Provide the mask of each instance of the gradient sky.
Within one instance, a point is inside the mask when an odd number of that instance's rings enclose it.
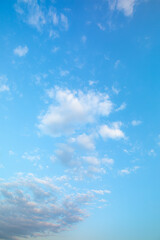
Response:
[[[7,240],[41,239],[54,240],[160,240],[160,176],[159,172],[160,166],[160,116],[159,112],[160,86],[160,0],[12,0],[0,0],[0,162],[0,239]]]

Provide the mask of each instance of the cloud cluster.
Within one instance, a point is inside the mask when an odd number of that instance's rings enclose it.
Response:
[[[67,31],[69,27],[69,25],[67,15],[66,17],[64,13],[57,13],[57,11],[54,7],[50,6],[47,8],[48,7],[44,6],[43,1],[38,2],[37,0],[17,0],[17,2],[15,5],[15,9],[17,13],[21,16],[24,21],[25,22],[30,25],[34,27],[38,30],[41,31],[45,25],[49,25],[52,29],[52,26],[54,29],[58,27],[59,29]]]
[[[87,124],[90,124],[95,122],[97,118],[103,116],[107,117],[111,112],[113,104],[109,99],[108,95],[99,93],[92,92],[84,93],[81,91],[71,91],[68,89],[55,88],[49,91],[49,95],[52,99],[53,103],[49,106],[47,112],[39,117],[39,123],[38,128],[45,134],[55,137],[73,133],[81,127]],[[87,136],[81,136],[82,139]],[[78,140],[81,141],[81,139]]]
[[[7,240],[14,240],[18,239],[22,237],[33,237],[47,235],[51,233],[56,233],[70,228],[74,224],[78,222],[83,220],[86,214],[83,208],[87,204],[92,201],[94,197],[94,193],[92,192],[72,194],[65,194],[65,190],[60,187],[56,186],[52,179],[48,178],[36,178],[33,174],[29,174],[26,176],[20,175],[14,179],[13,179],[8,182],[4,181],[1,178],[0,185],[0,206],[1,204],[0,213],[1,216],[0,221],[0,239]]]

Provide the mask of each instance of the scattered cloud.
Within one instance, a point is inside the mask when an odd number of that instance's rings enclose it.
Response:
[[[132,167],[134,168],[129,168],[121,169],[119,172],[120,175],[128,175],[132,173],[133,172],[135,172],[141,167],[137,166]]]
[[[63,14],[60,15],[62,27],[65,28],[63,29],[67,31],[69,27],[68,20],[68,18]]]
[[[143,121],[138,120],[134,120],[130,123],[134,126],[137,126],[143,123],[141,122]]]
[[[30,161],[36,161],[40,160],[40,155],[38,154],[30,154],[26,152],[22,155],[23,160],[24,159],[26,159]]]
[[[41,29],[44,24],[46,24],[46,20],[45,15],[41,8],[42,7],[38,4],[37,0],[17,0],[17,3],[15,5],[15,9],[18,14],[22,17],[25,22],[34,27],[38,29],[38,30],[42,30]]]
[[[8,81],[7,77],[5,75],[1,75],[0,78],[0,93],[5,92],[9,92],[10,90],[10,89],[7,83]]]
[[[136,0],[108,0],[109,4],[111,10],[116,10],[120,11],[124,13],[124,15],[128,17],[133,15],[134,8],[137,2]]]
[[[148,153],[149,156],[151,156],[155,157],[156,155],[156,153],[154,149],[151,149]]]
[[[102,138],[106,139],[109,138],[114,139],[118,139],[125,138],[125,134],[123,132],[120,128],[120,126],[123,124],[120,122],[115,122],[111,124],[111,127],[110,127],[107,125],[102,125],[99,130],[99,134],[100,134]]]
[[[62,13],[57,13],[56,9],[50,6],[47,8],[48,7],[44,7],[43,1],[31,0],[17,0],[17,2],[15,5],[15,10],[21,17],[24,22],[34,27],[39,31],[42,31],[44,27],[45,26],[49,26],[54,28],[58,28],[59,30],[63,30],[67,31],[69,27],[68,18]],[[53,33],[50,32],[50,36],[52,35],[55,39],[58,35],[59,34],[55,31],[51,32]]]
[[[109,194],[112,192],[109,190],[92,190],[92,192],[93,192],[100,195]]]
[[[27,46],[21,47],[23,46],[18,46],[18,47],[14,49],[14,54],[20,57],[21,57],[25,56],[28,52],[28,47]]]
[[[121,106],[116,109],[117,112],[125,109],[126,107],[126,103],[123,103],[120,105]]]

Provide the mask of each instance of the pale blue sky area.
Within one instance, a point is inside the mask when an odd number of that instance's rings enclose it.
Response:
[[[160,158],[160,116],[159,112],[160,86],[160,2],[155,0],[35,0],[1,0],[0,5],[0,159],[0,239],[7,240],[40,240],[44,239],[51,240],[160,240],[159,224],[160,220]]]

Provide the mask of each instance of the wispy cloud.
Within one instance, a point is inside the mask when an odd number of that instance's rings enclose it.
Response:
[[[138,120],[134,120],[130,123],[134,126],[137,126],[143,123],[141,122],[143,121]]]
[[[132,168],[127,168],[119,170],[118,174],[119,173],[121,175],[128,175],[132,173],[132,172],[136,172],[140,167],[139,166],[135,166]]]
[[[111,10],[115,10],[115,9],[124,13],[125,16],[132,16],[134,9],[135,6],[137,2],[136,0],[108,0]]]
[[[69,27],[68,20],[67,16],[66,16],[63,14],[60,15],[61,19],[61,21],[62,27],[65,28],[63,29],[67,31]]]
[[[10,90],[10,89],[7,83],[8,81],[7,77],[5,75],[1,75],[0,78],[0,93],[5,92],[9,92]]]
[[[120,105],[121,106],[116,109],[117,112],[125,109],[126,107],[126,103],[123,103]]]

